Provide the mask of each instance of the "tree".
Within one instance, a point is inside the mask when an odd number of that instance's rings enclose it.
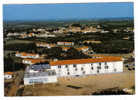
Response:
[[[4,72],[11,71],[13,72],[14,71],[20,70],[25,68],[25,65],[24,64],[15,62],[12,58],[8,56],[7,58],[4,58]]]
[[[49,48],[47,52],[48,56],[48,57],[53,58],[60,58],[61,57],[62,49],[63,48],[57,47],[52,47],[50,50]]]
[[[79,51],[74,48],[70,48],[67,52],[67,59],[79,59],[84,58],[88,58],[90,57],[86,55]]]

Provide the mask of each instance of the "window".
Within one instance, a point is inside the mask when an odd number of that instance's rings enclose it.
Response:
[[[106,65],[105,68],[106,69],[108,69],[110,67]]]
[[[101,69],[101,66],[98,66],[97,69]]]
[[[71,75],[69,74],[71,73],[67,72],[68,75]]]
[[[99,64],[101,67],[101,62]]]
[[[105,62],[105,65],[107,65],[107,62]]]
[[[115,72],[118,70],[115,68],[114,71]]]
[[[55,75],[57,73],[53,72],[52,71],[52,75]]]
[[[58,68],[61,68],[61,65],[59,65]]]
[[[92,70],[95,68],[91,67]]]
[[[33,83],[33,82],[32,78],[29,82],[29,83]]]
[[[97,70],[97,73],[99,73],[99,70]]]
[[[84,70],[84,68],[81,68],[81,70]]]
[[[68,65],[65,65],[66,68],[68,68]]]
[[[73,67],[76,67],[76,64],[73,64]]]

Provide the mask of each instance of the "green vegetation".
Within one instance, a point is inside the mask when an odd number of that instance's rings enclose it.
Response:
[[[18,51],[23,52],[36,52],[37,47],[36,47],[35,43],[13,43],[15,44],[10,44],[4,45],[4,50]]]
[[[72,32],[56,34],[56,37],[47,37],[49,38],[44,37],[40,38],[36,37],[30,37],[22,39],[17,37],[8,37],[9,39],[4,38],[4,44],[5,56],[4,61],[5,71],[15,70],[19,70],[17,69],[23,67],[14,68],[14,66],[24,66],[19,63],[21,62],[14,62],[14,60],[18,61],[14,57],[10,58],[6,55],[11,55],[17,51],[22,52],[45,54],[45,58],[50,59],[58,58],[59,59],[75,59],[88,58],[90,57],[81,52],[76,50],[75,47],[86,46],[87,46],[91,49],[96,53],[113,54],[111,53],[119,54],[130,53],[134,51],[134,35],[133,31],[127,32],[123,30],[128,27],[133,29],[134,28],[134,24],[133,19],[126,20],[118,19],[120,20],[115,20],[109,19],[111,20],[102,19],[104,20],[81,20],[73,21],[75,20],[65,21],[47,21],[27,22],[8,22],[4,23],[4,37],[6,37],[7,33],[10,32],[16,32],[20,33],[24,32],[26,33],[33,32],[33,28],[34,29],[38,29],[41,28],[49,31],[50,33],[48,34],[52,34],[53,30],[57,30],[61,28],[61,27],[68,28],[69,26],[80,27],[82,30],[84,27],[88,27],[92,26],[102,30],[109,31],[109,33],[102,33],[98,32],[92,33],[85,33],[81,32],[73,33]],[[59,41],[70,41],[75,43],[75,46],[69,49],[67,52],[63,51],[61,47],[45,48],[36,47],[35,42],[41,42],[52,43],[56,43]],[[101,41],[101,43],[84,43],[85,40],[92,40]],[[42,32],[37,31],[33,33],[36,33],[38,34]],[[112,31],[115,29],[119,30],[116,32]],[[124,38],[128,38],[129,39],[124,39]]]
[[[16,62],[15,60],[10,57],[6,57],[8,58],[4,58],[4,72],[12,71],[10,72],[12,72],[20,70],[24,70],[25,69],[25,65],[21,63]]]

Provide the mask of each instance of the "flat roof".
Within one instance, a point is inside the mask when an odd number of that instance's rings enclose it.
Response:
[[[26,72],[24,75],[24,78],[29,78],[38,77],[42,77],[46,76],[44,77],[51,76],[55,76],[56,74],[57,73],[53,70],[49,70],[44,72],[30,73]]]
[[[49,64],[35,64],[33,65],[32,65],[26,68],[26,72],[29,72],[31,70],[38,71],[47,69],[51,69],[50,68]]]

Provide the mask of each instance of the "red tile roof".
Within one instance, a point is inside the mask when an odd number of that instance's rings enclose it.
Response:
[[[12,75],[14,73],[12,72],[5,72],[4,74]]]
[[[44,62],[48,60],[42,59],[31,59],[27,58],[29,59],[24,59],[24,61],[32,61],[30,62],[34,64],[37,63]]]
[[[21,52],[20,53],[18,52],[15,54],[21,54],[21,56],[37,56],[38,54],[31,53]]]
[[[93,58],[85,59],[81,59],[67,60],[53,61],[50,62],[51,67],[52,66],[59,65],[72,64],[77,64],[90,63],[103,62],[107,62],[118,61],[122,61],[122,58],[120,57],[104,57],[102,58]]]
[[[75,48],[78,50],[84,50],[90,48],[87,46],[82,46],[84,47]]]

